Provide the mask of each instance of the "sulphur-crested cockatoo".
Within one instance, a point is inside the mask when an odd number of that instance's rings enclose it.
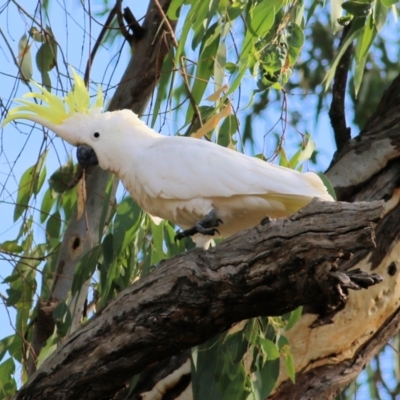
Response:
[[[306,205],[316,196],[328,202],[333,200],[318,175],[310,172],[302,173],[253,158],[211,142],[187,137],[165,137],[151,129],[130,110],[102,112],[103,98],[100,87],[94,107],[90,106],[89,93],[80,77],[74,72],[74,87],[63,100],[36,84],[41,93],[29,93],[17,101],[23,105],[10,110],[2,125],[17,119],[26,119],[43,125],[74,146],[84,145],[93,148],[101,168],[112,171],[123,183],[137,203],[155,220],[166,219],[180,226],[185,231],[178,233],[178,238],[192,234],[197,245],[204,245],[216,233],[224,238],[238,231],[255,226],[266,216],[274,218],[290,215]],[[42,104],[33,103],[25,98],[41,100]]]

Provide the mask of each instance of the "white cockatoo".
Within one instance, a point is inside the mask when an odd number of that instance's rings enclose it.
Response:
[[[72,145],[76,146],[85,145],[94,150],[101,168],[112,171],[123,183],[137,203],[156,221],[167,219],[183,229],[176,237],[192,236],[197,245],[205,245],[215,233],[225,238],[238,231],[255,226],[266,216],[274,218],[288,216],[306,205],[315,197],[328,201],[334,201],[319,176],[312,172],[302,173],[253,158],[211,142],[188,137],[165,137],[156,132],[139,119],[130,109],[102,113],[103,97],[99,87],[96,103],[91,108],[89,93],[81,78],[73,71],[74,87],[63,100],[34,83],[41,93],[26,93],[23,99],[15,99],[23,105],[10,110],[2,125],[17,119],[25,119],[41,124]],[[41,100],[42,104],[33,103],[25,98]]]

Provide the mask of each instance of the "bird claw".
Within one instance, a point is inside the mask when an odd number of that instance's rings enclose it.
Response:
[[[219,236],[220,234],[219,230],[216,227],[223,223],[222,219],[216,218],[215,211],[214,209],[209,213],[201,220],[192,227],[186,230],[179,231],[175,236],[175,242],[184,238],[185,237],[189,237],[199,233],[205,235],[214,236],[216,232]]]

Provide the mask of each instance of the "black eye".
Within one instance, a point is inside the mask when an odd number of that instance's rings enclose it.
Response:
[[[93,134],[94,138],[99,138],[100,137],[100,133],[98,132],[96,132]]]

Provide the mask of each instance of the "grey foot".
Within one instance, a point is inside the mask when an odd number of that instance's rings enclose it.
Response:
[[[175,240],[180,240],[186,237],[192,236],[198,233],[205,235],[214,236],[215,233],[219,233],[218,229],[216,229],[222,221],[216,217],[216,213],[214,209],[208,213],[204,218],[199,221],[191,228],[178,232],[175,237]]]

